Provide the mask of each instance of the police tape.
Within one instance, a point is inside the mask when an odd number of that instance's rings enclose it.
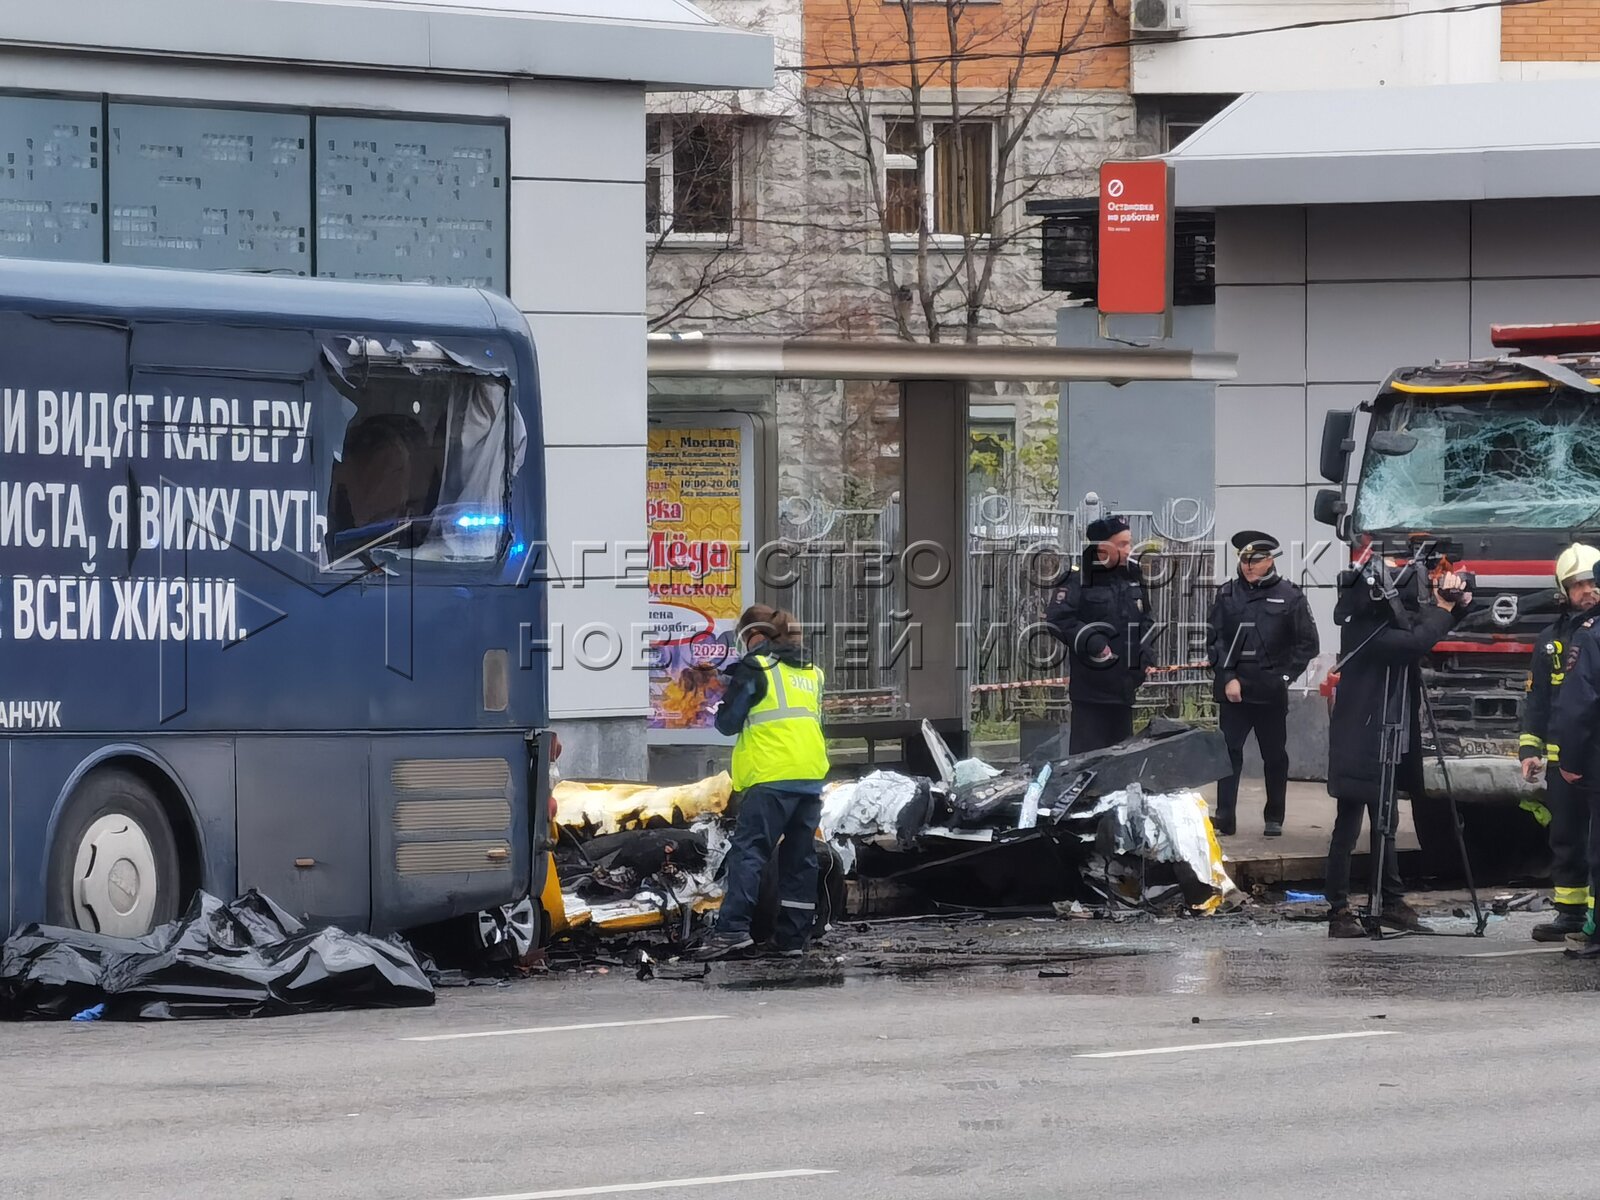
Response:
[[[973,693],[987,693],[1049,687],[1066,687],[1070,679],[1064,676],[1058,678],[1038,679],[1010,682],[972,685],[968,690]],[[1203,661],[1194,663],[1150,668],[1147,674],[1174,674],[1189,670],[1209,670],[1210,664]]]

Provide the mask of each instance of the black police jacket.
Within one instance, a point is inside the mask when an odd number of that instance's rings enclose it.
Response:
[[[1533,652],[1526,694],[1522,708],[1519,747],[1519,759],[1543,758],[1553,765],[1560,762],[1559,742],[1550,737],[1549,730],[1554,701],[1564,680],[1564,658],[1574,634],[1588,614],[1565,612],[1542,634]]]
[[[1562,662],[1564,680],[1553,702],[1548,740],[1559,748],[1558,767],[1579,777],[1585,790],[1600,789],[1600,740],[1597,736],[1597,727],[1600,723],[1600,618],[1592,608],[1578,624],[1571,637]]]
[[[1341,627],[1340,667],[1330,716],[1328,792],[1340,799],[1368,799],[1377,796],[1380,776],[1380,750],[1386,711],[1389,720],[1396,720],[1408,710],[1410,735],[1397,776],[1398,788],[1415,797],[1422,791],[1422,769],[1420,717],[1421,679],[1417,668],[1409,672],[1410,687],[1403,700],[1399,694],[1400,672],[1408,666],[1416,668],[1420,660],[1452,627],[1462,610],[1449,611],[1430,603],[1410,613],[1412,624],[1408,630],[1395,627],[1387,610],[1370,605],[1344,617]],[[1386,672],[1391,691],[1386,705]]]
[[[1301,675],[1319,651],[1318,633],[1306,599],[1300,588],[1275,574],[1254,584],[1237,575],[1220,587],[1209,616],[1209,661],[1214,674],[1214,697],[1224,703],[1227,682],[1240,680],[1243,702],[1287,707],[1289,684]]]
[[[1055,590],[1045,618],[1068,651],[1069,697],[1085,703],[1132,705],[1152,663],[1148,639],[1152,626],[1139,569],[1131,564],[1108,569],[1095,562],[1095,547],[1089,546],[1063,586]]]

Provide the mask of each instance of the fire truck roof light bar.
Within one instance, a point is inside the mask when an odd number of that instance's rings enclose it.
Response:
[[[1600,321],[1577,323],[1508,325],[1491,325],[1490,334],[1492,345],[1498,348],[1538,354],[1600,352]]]

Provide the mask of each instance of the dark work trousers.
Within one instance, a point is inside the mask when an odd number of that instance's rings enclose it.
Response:
[[[1219,725],[1226,742],[1233,772],[1231,776],[1218,782],[1217,795],[1217,818],[1231,823],[1234,818],[1247,738],[1253,729],[1262,756],[1266,797],[1264,821],[1282,824],[1285,818],[1289,762],[1287,751],[1286,707],[1263,703],[1236,703],[1224,700],[1219,705]]]
[[[716,925],[718,933],[749,934],[758,901],[763,873],[775,850],[778,855],[780,909],[772,941],[783,948],[803,945],[812,927],[817,891],[818,857],[814,838],[820,821],[822,804],[820,793],[791,790],[780,785],[765,784],[753,786],[740,794],[737,824],[726,860],[725,896]]]
[[[1074,700],[1071,704],[1069,723],[1069,754],[1084,753],[1105,748],[1131,738],[1133,731],[1134,710],[1131,705],[1124,705],[1083,702]]]
[[[1339,799],[1326,865],[1326,898],[1333,911],[1348,907],[1351,869],[1351,857],[1359,837],[1364,813],[1369,820],[1369,853],[1375,858],[1379,851],[1380,838],[1377,795]],[[1398,821],[1398,799],[1392,810],[1388,830],[1382,834],[1383,871],[1382,902],[1385,906],[1403,899],[1404,889],[1398,870],[1395,837]]]
[[[1575,799],[1586,804],[1589,816],[1588,861],[1591,883],[1600,879],[1600,788],[1590,788],[1586,778],[1581,785],[1566,785]],[[1589,915],[1589,922],[1593,924],[1594,916],[1592,908]]]
[[[1546,804],[1551,814],[1548,834],[1552,857],[1552,879],[1556,906],[1570,912],[1583,913],[1588,907],[1590,880],[1590,807],[1588,795],[1569,784],[1561,777],[1558,763],[1546,767]]]

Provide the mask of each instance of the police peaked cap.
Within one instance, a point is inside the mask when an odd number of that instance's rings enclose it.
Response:
[[[1129,524],[1121,515],[1107,515],[1088,524],[1086,531],[1087,540],[1096,543],[1107,541],[1130,528]]]
[[[1240,557],[1255,557],[1263,555],[1276,556],[1280,550],[1280,544],[1277,539],[1264,532],[1256,530],[1245,530],[1235,534],[1230,542]]]

